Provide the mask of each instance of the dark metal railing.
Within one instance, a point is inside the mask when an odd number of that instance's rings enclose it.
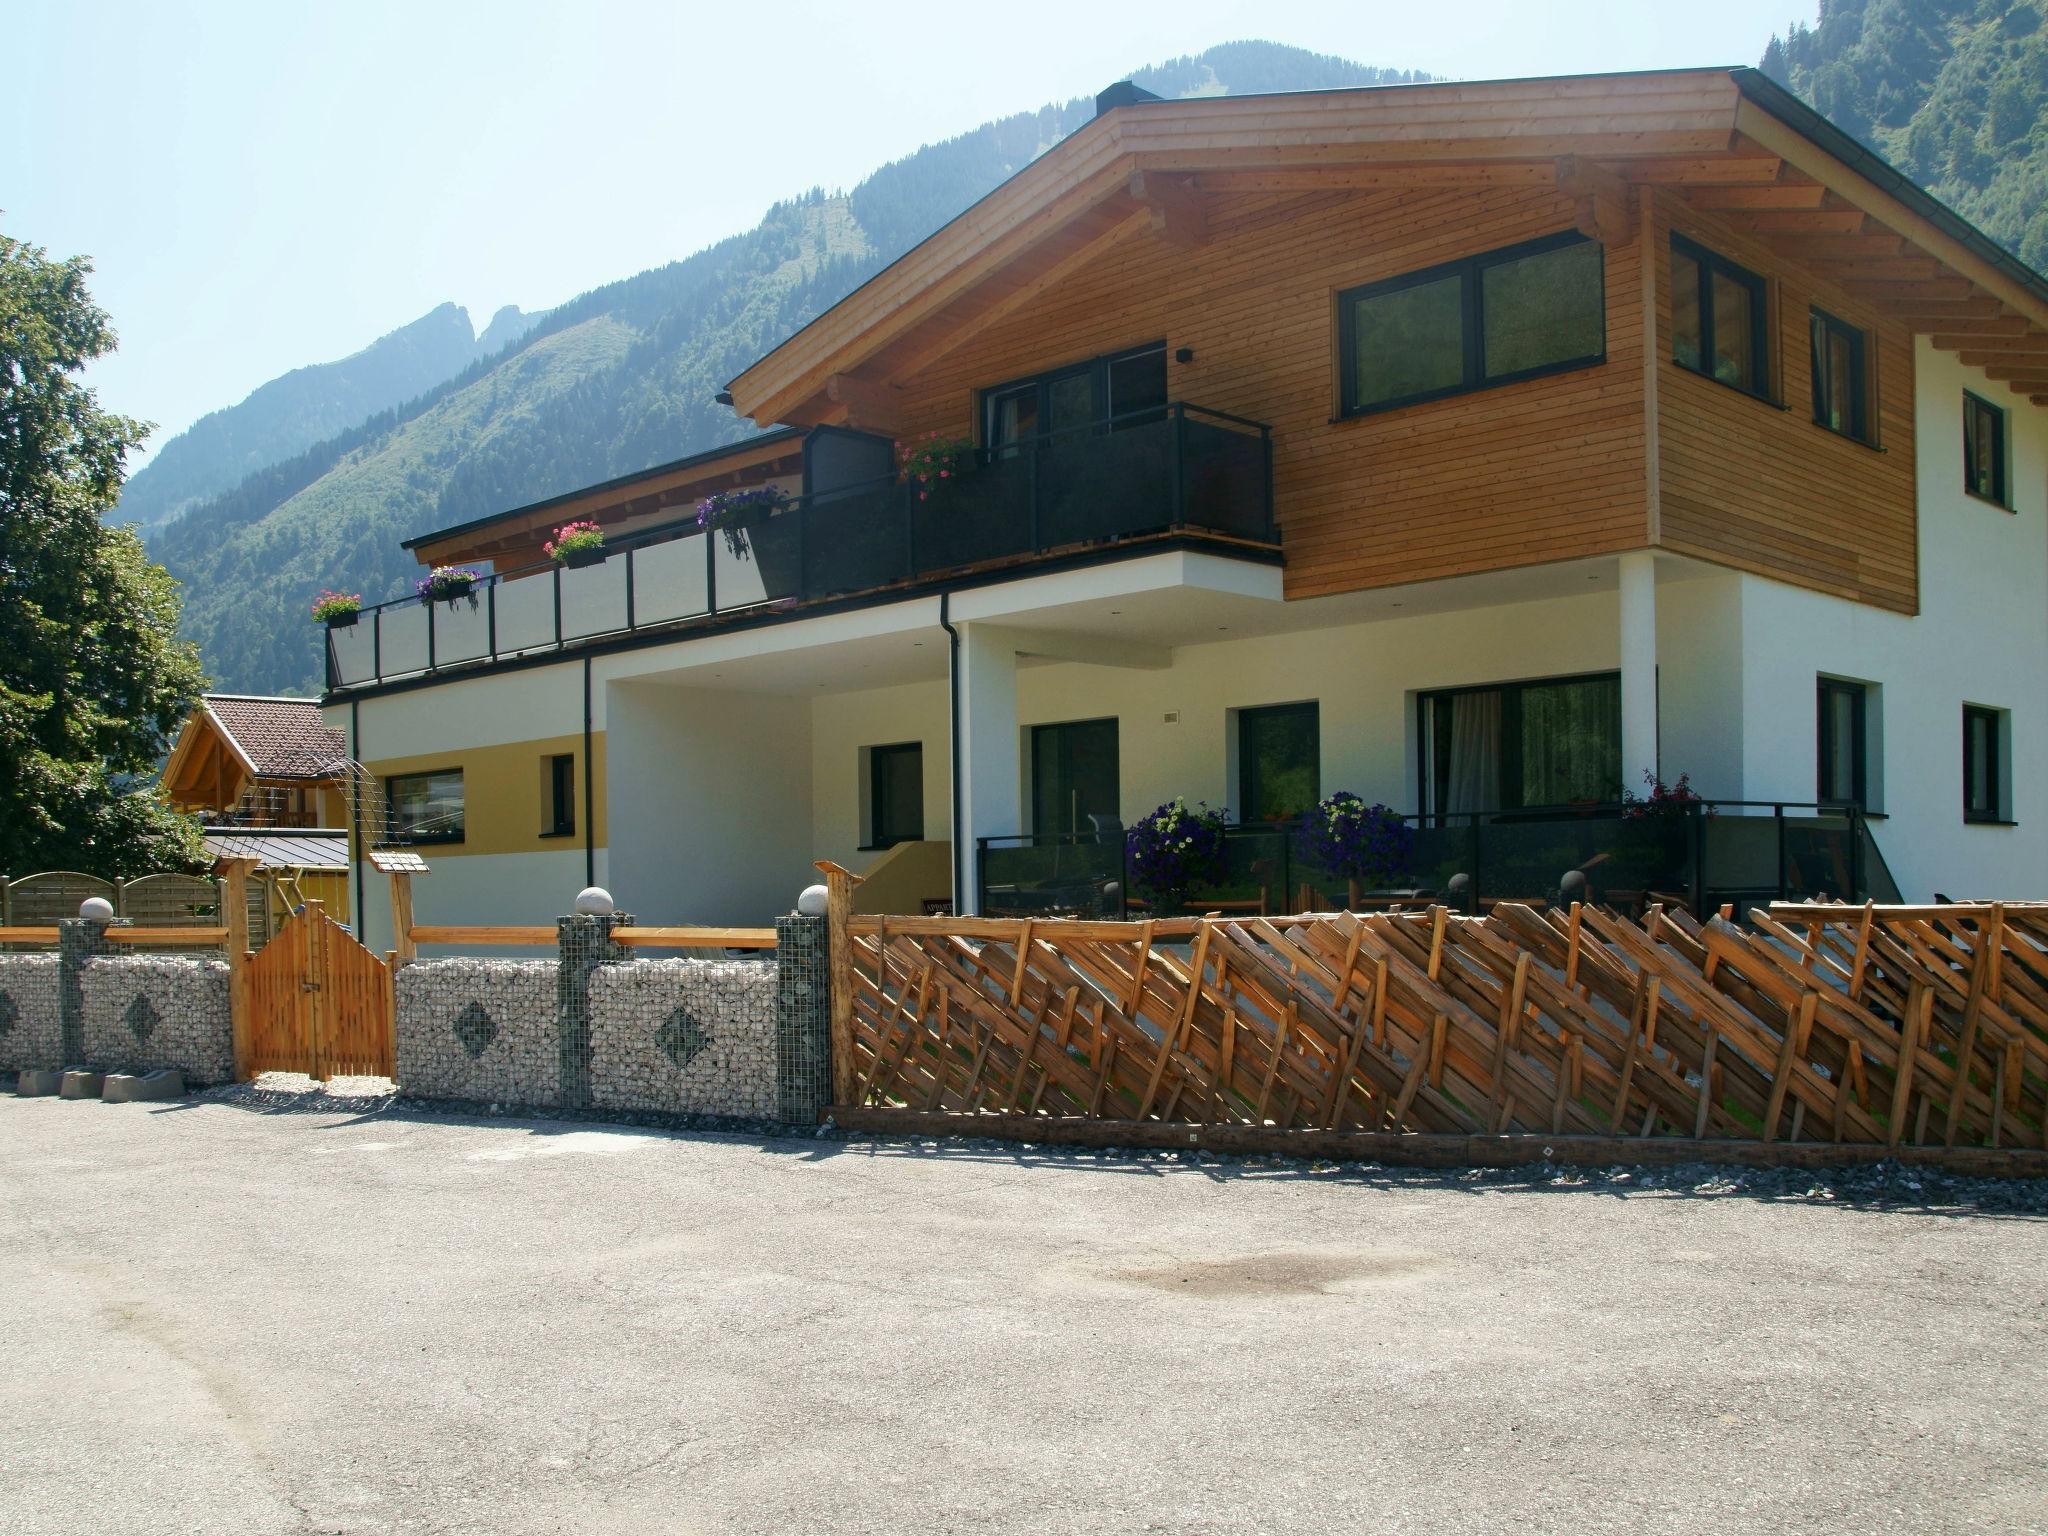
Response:
[[[1292,826],[1249,825],[1227,828],[1222,872],[1190,893],[1182,910],[1293,911],[1440,903],[1476,915],[1502,900],[1549,904],[1576,899],[1633,909],[1657,900],[1702,914],[1723,906],[1821,896],[1898,901],[1898,891],[1861,811],[1851,804],[1706,801],[1675,812],[1648,814],[1620,804],[1554,806],[1503,811],[1405,815],[1412,842],[1404,867],[1391,879],[1363,883],[1332,873],[1305,855]],[[1133,882],[1123,832],[1017,835],[977,838],[979,907],[984,913],[1112,918],[1160,912],[1155,896]]]
[[[578,567],[549,562],[479,578],[469,592],[448,600],[399,599],[362,610],[355,624],[326,631],[326,674],[329,691],[565,648],[605,637],[917,583],[957,572],[1017,564],[1109,542],[1178,532],[1267,546],[1276,542],[1271,489],[1271,434],[1267,425],[1188,403],[1179,402],[973,456],[962,472],[931,491],[891,478],[814,493],[745,529],[706,532],[693,515],[608,541],[602,561]]]

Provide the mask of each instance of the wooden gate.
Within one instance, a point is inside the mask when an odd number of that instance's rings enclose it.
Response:
[[[393,998],[390,967],[327,915],[319,902],[308,902],[244,968],[248,1046],[245,1059],[249,1076],[268,1071],[302,1072],[320,1080],[336,1076],[393,1076]]]

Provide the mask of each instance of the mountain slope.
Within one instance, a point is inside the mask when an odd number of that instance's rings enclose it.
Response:
[[[518,336],[523,317],[514,306],[500,312],[482,338],[475,336],[466,310],[447,302],[344,359],[296,369],[259,387],[237,405],[214,411],[162,445],[148,463],[127,482],[114,517],[150,525],[175,517],[192,504],[231,490],[250,475],[290,457],[382,411],[416,397]]]
[[[685,259],[597,289],[550,313],[502,354],[479,362],[403,407],[357,425],[186,513],[154,534],[151,552],[185,582],[185,635],[197,640],[221,687],[251,691],[316,690],[321,684],[318,637],[306,619],[306,603],[321,586],[361,592],[366,602],[403,594],[418,573],[400,539],[683,456],[745,434],[731,411],[711,401],[725,380],[1093,116],[1093,101],[1078,100],[1004,118],[883,167],[842,197],[815,192],[773,207],[758,227]],[[1132,78],[1163,95],[1366,85],[1421,78],[1267,44],[1239,42],[1157,66]]]
[[[1795,91],[1839,126],[1861,138],[1965,217],[2038,269],[2048,268],[2048,50],[2042,0],[1822,0],[1818,27],[1794,26],[1785,38],[1773,37],[1760,64],[1764,72]]]

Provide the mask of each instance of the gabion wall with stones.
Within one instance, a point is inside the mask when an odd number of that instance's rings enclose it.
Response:
[[[29,1068],[61,1067],[61,1034],[59,1010],[59,958],[53,954],[0,954],[0,1071],[16,1072]]]
[[[561,1070],[557,1001],[558,965],[552,961],[444,959],[413,962],[398,971],[395,980],[395,1068],[400,1091],[417,1096],[545,1107],[559,1105]]]
[[[776,1038],[777,968],[774,961],[667,959],[632,961],[600,967],[590,978],[590,1094],[594,1107],[755,1119],[778,1117]]]
[[[83,1064],[100,1071],[146,1072],[161,1069],[181,1069],[188,1083],[209,1084],[234,1080],[229,968],[224,961],[140,955],[85,960],[80,973]]]

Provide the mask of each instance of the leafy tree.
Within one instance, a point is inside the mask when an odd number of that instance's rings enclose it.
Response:
[[[104,411],[78,377],[86,363],[113,350],[115,334],[85,287],[90,265],[83,257],[53,262],[42,249],[0,235],[0,869],[18,873],[67,868],[109,877],[198,868],[204,863],[196,824],[171,812],[145,783],[175,726],[205,682],[195,648],[177,640],[178,584],[147,559],[134,532],[105,526],[101,515],[117,501],[126,454],[148,433],[147,425]]]

